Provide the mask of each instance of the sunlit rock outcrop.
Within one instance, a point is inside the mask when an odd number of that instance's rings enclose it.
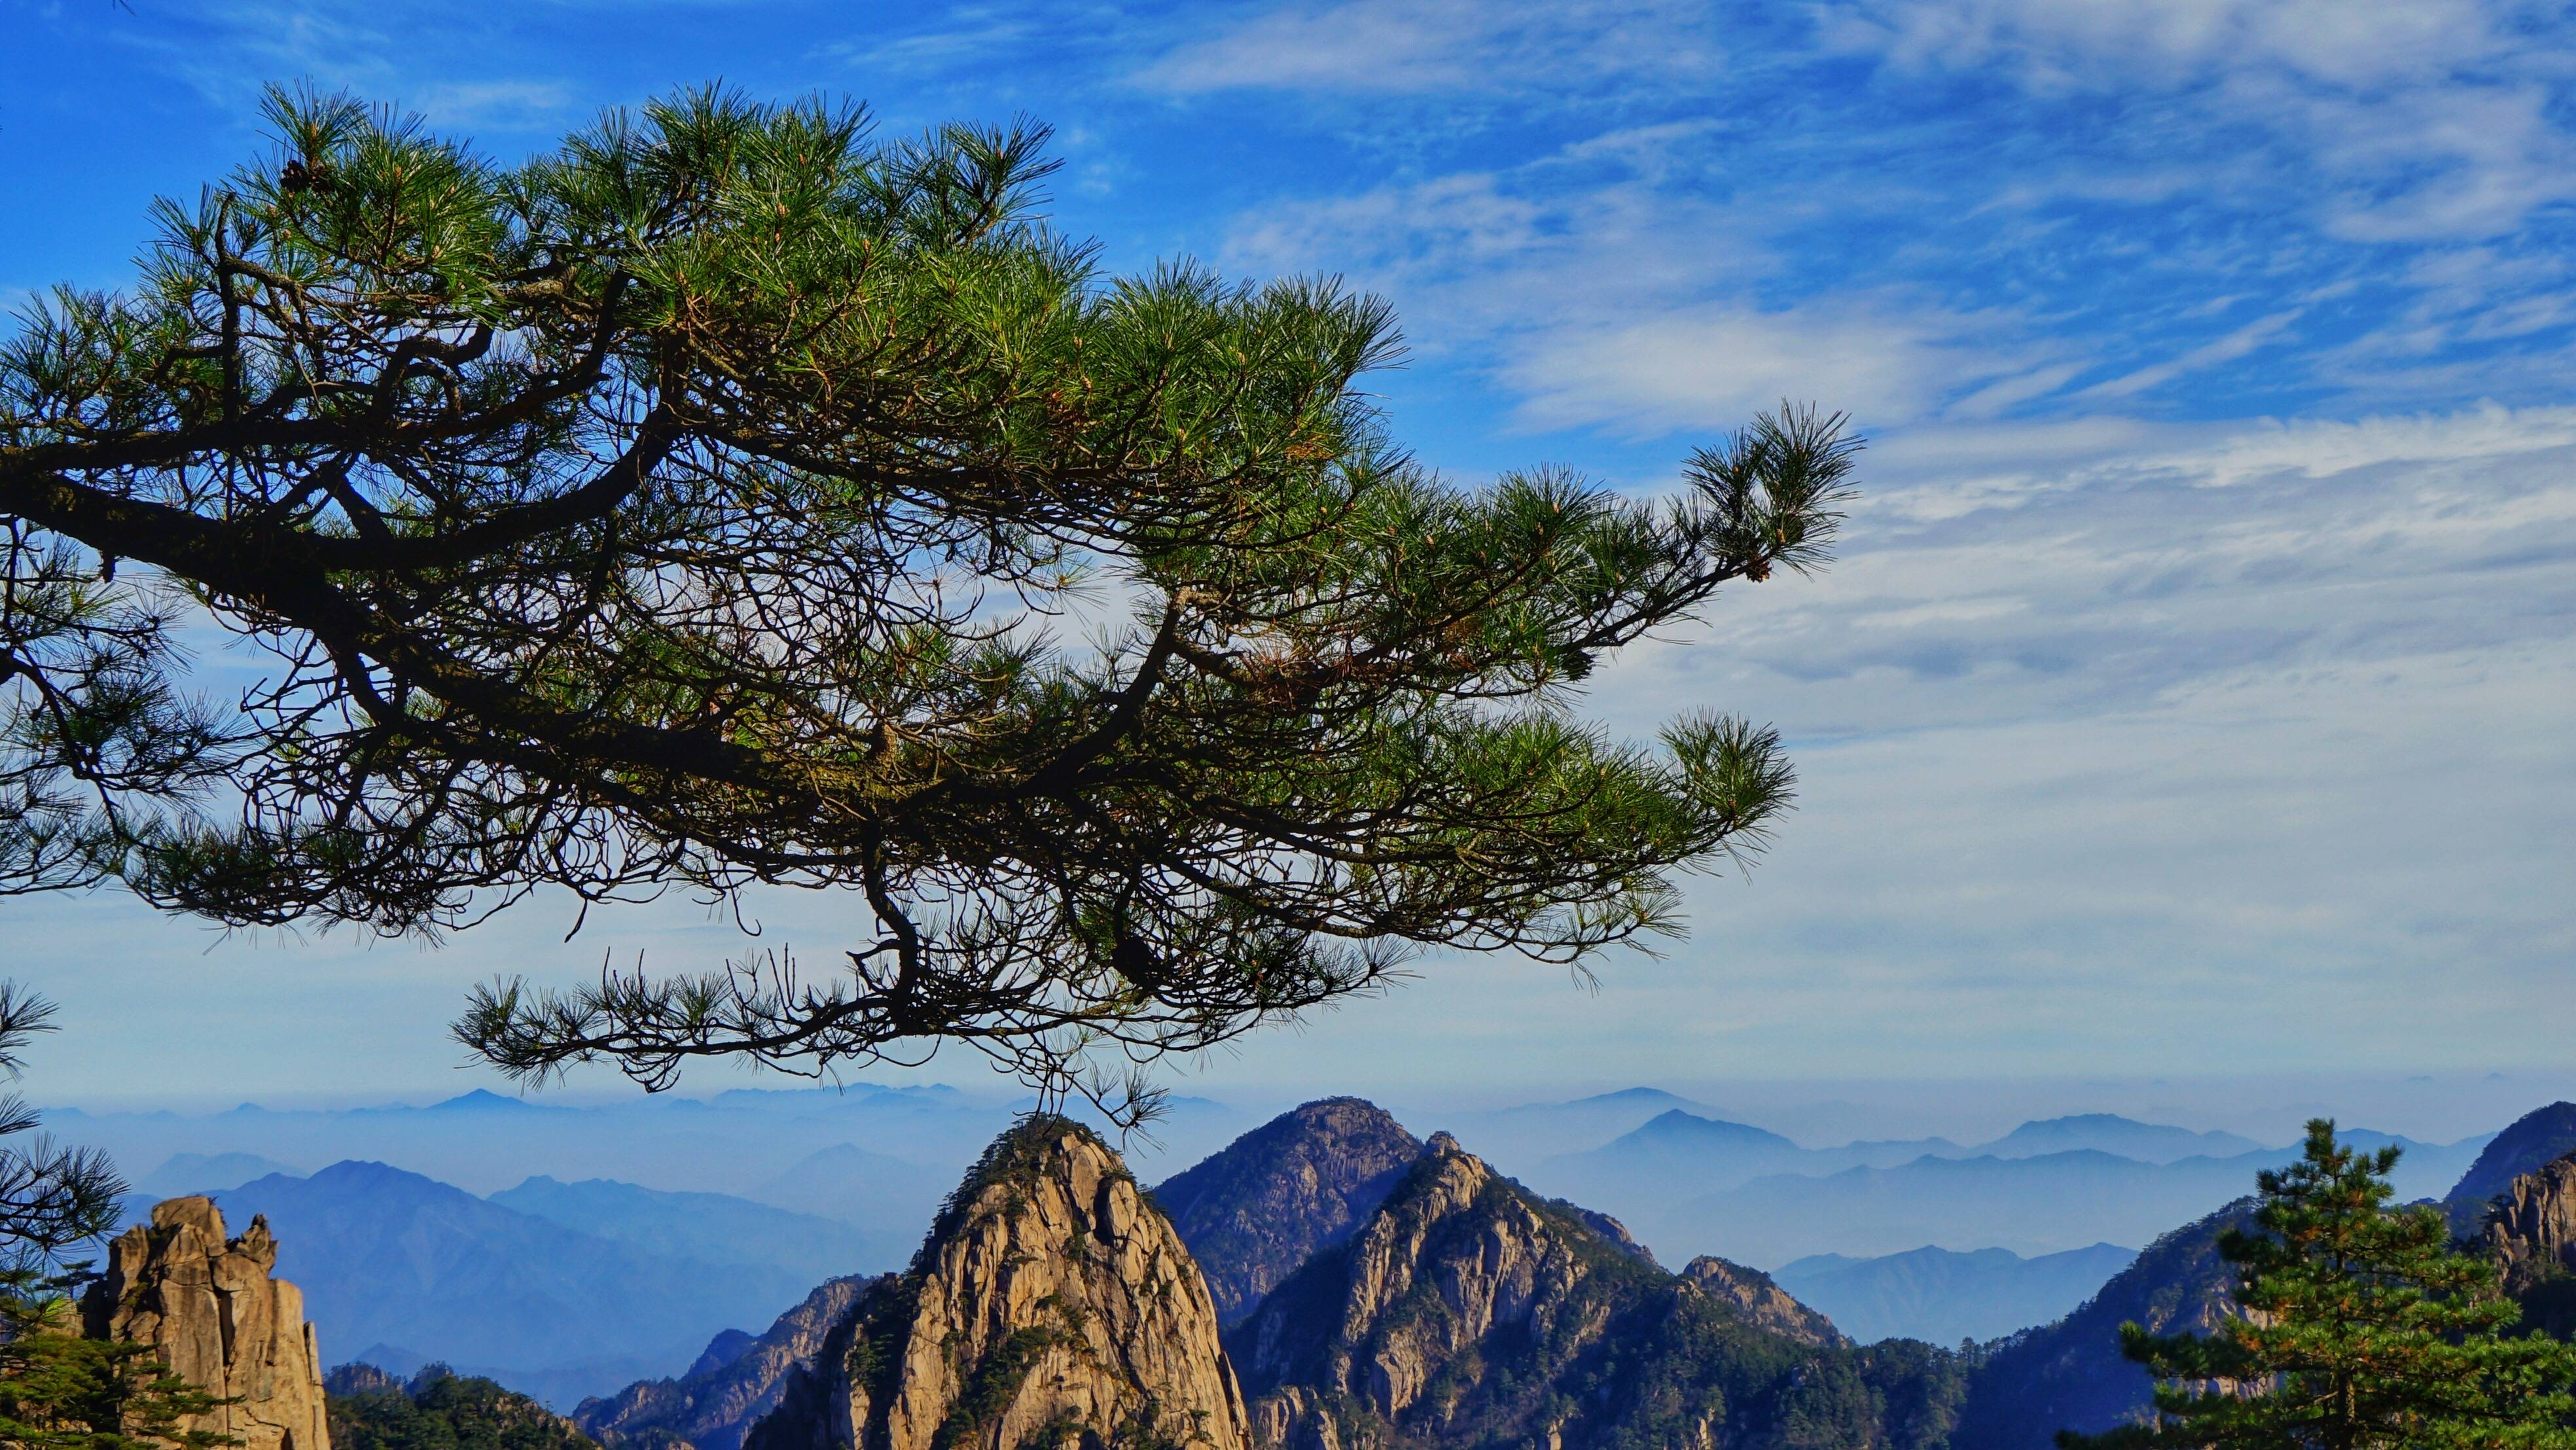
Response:
[[[1117,1155],[1086,1130],[1064,1119],[1039,1118],[1019,1126],[994,1144],[943,1213],[909,1272],[874,1281],[826,1339],[816,1363],[792,1377],[780,1404],[748,1435],[746,1450],[1057,1450],[1061,1447],[1191,1447],[1195,1450],[1249,1450],[1244,1403],[1220,1347],[1216,1315],[1206,1284],[1172,1226],[1141,1192]]]
[[[172,1371],[199,1389],[232,1402],[183,1423],[181,1428],[209,1430],[239,1441],[243,1450],[329,1450],[320,1358],[296,1285],[273,1278],[278,1246],[264,1218],[254,1217],[244,1234],[228,1240],[222,1216],[211,1199],[191,1195],[156,1205],[148,1225],[136,1225],[111,1243],[104,1276],[92,1284],[81,1302],[85,1334],[148,1344]]]

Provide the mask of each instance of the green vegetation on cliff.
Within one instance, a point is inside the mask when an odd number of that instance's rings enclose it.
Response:
[[[456,1376],[441,1365],[429,1366],[406,1384],[370,1366],[354,1365],[335,1371],[325,1384],[332,1450],[598,1450],[594,1443],[569,1422],[528,1397],[508,1390],[490,1379]]]
[[[205,1430],[180,1428],[192,1418],[226,1403],[165,1370],[145,1345],[82,1336],[68,1291],[87,1281],[80,1275],[47,1276],[26,1267],[0,1268],[0,1446],[10,1450],[209,1450],[235,1442]]]

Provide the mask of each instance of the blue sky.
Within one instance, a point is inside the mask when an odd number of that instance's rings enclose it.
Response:
[[[602,106],[717,77],[757,94],[859,97],[892,129],[1026,113],[1058,127],[1053,216],[1123,269],[1189,254],[1236,274],[1339,273],[1395,301],[1413,353],[1379,382],[1405,440],[1459,477],[1545,461],[1653,491],[1690,448],[1783,396],[1849,409],[1874,442],[1844,561],[1825,579],[1750,587],[1604,677],[1589,708],[1627,727],[1709,703],[1774,720],[1799,747],[1804,805],[1761,870],[1694,889],[1696,933],[1658,961],[1611,960],[1597,996],[1513,964],[1430,962],[1422,983],[1213,1063],[1196,1085],[1696,1081],[1704,1079],[2536,1071],[2565,1060],[2576,800],[2576,350],[2576,29],[2560,8],[2434,0],[1858,0],[1812,5],[1430,3],[882,6],[551,1],[303,6],[257,0],[1,3],[0,292],[123,280],[153,194],[185,194],[253,152],[259,84],[304,79],[401,104],[507,158],[540,147]],[[219,939],[105,896],[4,904],[11,969],[63,1001],[69,1032],[37,1060],[39,1097],[82,1100],[396,1094],[471,1085],[439,1031],[464,984],[502,970],[568,977],[639,949],[678,969],[740,944],[688,908],[630,912],[561,943],[570,916],[541,901],[435,951],[329,937]],[[837,902],[760,902],[773,937],[825,945],[848,931]]]

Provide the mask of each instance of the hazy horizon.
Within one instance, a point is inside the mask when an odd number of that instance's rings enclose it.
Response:
[[[1374,1101],[1424,1136],[1460,1120],[1522,1108],[1565,1105],[1641,1090],[1670,1094],[1695,1115],[1763,1127],[1814,1149],[1873,1139],[1947,1138],[1965,1147],[1992,1140],[2027,1122],[2094,1115],[2249,1137],[2270,1147],[2292,1144],[2312,1116],[2440,1144],[2485,1134],[2538,1107],[2576,1097],[2576,1068],[2561,1073],[2320,1077],[2004,1078],[1610,1080],[1558,1085],[1452,1083],[1439,1088],[1316,1080],[1303,1086],[1174,1078],[1168,1084],[1183,1107],[1208,1105],[1255,1123],[1317,1098],[1349,1096]],[[833,1091],[833,1085],[773,1074],[650,1095],[619,1087],[519,1092],[477,1084],[439,1090],[335,1096],[42,1098],[42,1106],[99,1116],[168,1113],[184,1118],[209,1117],[247,1107],[282,1113],[331,1113],[400,1108],[427,1108],[485,1092],[546,1108],[650,1107],[657,1102],[705,1103],[734,1091]],[[873,1088],[946,1090],[976,1107],[1000,1111],[1027,1108],[1035,1100],[1004,1078],[917,1073],[850,1081],[856,1095]]]

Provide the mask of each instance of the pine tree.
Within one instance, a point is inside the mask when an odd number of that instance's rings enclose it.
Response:
[[[1615,739],[1562,708],[1606,658],[1715,598],[1826,559],[1857,447],[1836,416],[1789,407],[1692,453],[1668,498],[1639,500],[1555,468],[1461,486],[1410,459],[1364,384],[1402,351],[1386,306],[1326,281],[1227,284],[1193,263],[1117,278],[1039,216],[1047,134],[1033,125],[880,139],[857,107],[764,104],[708,89],[613,115],[515,166],[341,96],[272,96],[274,148],[190,204],[163,203],[145,272],[127,293],[54,292],[0,340],[0,894],[118,881],[157,905],[239,925],[348,922],[389,934],[437,934],[543,890],[589,903],[791,886],[849,893],[851,930],[819,964],[776,955],[554,994],[503,981],[476,997],[457,1034],[515,1074],[610,1058],[656,1088],[694,1059],[728,1054],[813,1073],[967,1043],[1055,1091],[1089,1050],[1115,1064],[1190,1051],[1384,982],[1422,951],[1514,951],[1567,965],[1677,927],[1679,874],[1744,861],[1791,798],[1776,734],[1716,712],[1672,719],[1652,742]],[[199,695],[180,625],[234,635],[257,681]]]
[[[82,1337],[72,1318],[71,1292],[88,1279],[83,1273],[49,1274],[25,1267],[0,1270],[0,1447],[15,1450],[207,1450],[238,1442],[213,1431],[181,1428],[183,1418],[206,1414],[225,1402],[165,1370],[147,1345]]]
[[[2074,1450],[2576,1450],[2576,1347],[2539,1335],[2511,1337],[2521,1310],[2503,1293],[2493,1264],[2454,1249],[2444,1215],[2430,1205],[2391,1209],[2389,1175],[2401,1153],[2394,1145],[2367,1154],[2337,1142],[2330,1119],[2310,1122],[2303,1158],[2283,1170],[2261,1172],[2254,1230],[2229,1230],[2220,1251],[2236,1268],[2240,1314],[2209,1335],[2152,1336],[2135,1322],[2122,1326],[2123,1351],[2158,1378],[2158,1422],[2090,1436],[2061,1431],[2058,1444]]]

